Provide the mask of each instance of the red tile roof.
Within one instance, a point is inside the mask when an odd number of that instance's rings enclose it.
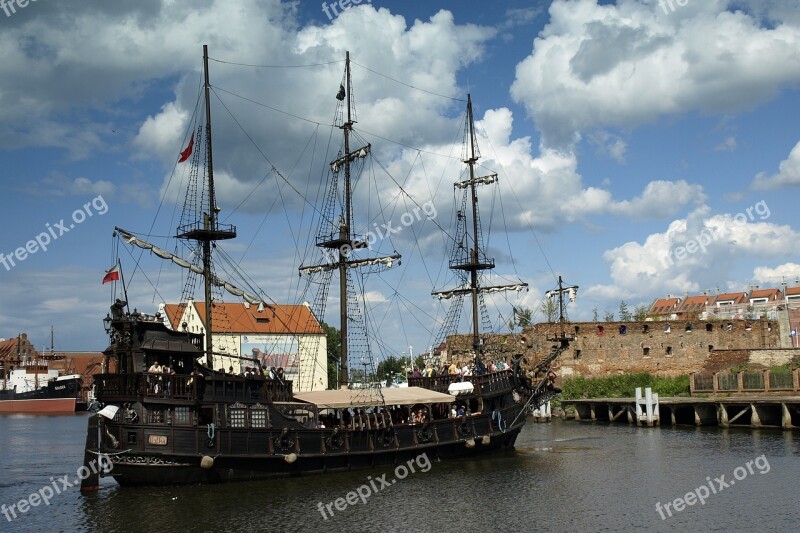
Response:
[[[304,305],[276,305],[265,308],[262,312],[258,312],[257,307],[252,305],[248,310],[243,303],[215,303],[213,307],[213,317],[216,331],[228,333],[295,334],[325,334],[320,325],[308,307]],[[165,309],[174,329],[180,329],[177,322],[183,314],[183,308],[186,304],[166,304]],[[204,325],[205,323],[205,302],[193,302],[197,313]]]
[[[787,288],[786,287],[785,293],[787,296],[794,295],[800,295],[800,286],[797,287]]]
[[[669,298],[665,298],[657,299],[651,306],[649,312],[651,314],[673,314],[678,307],[680,303],[680,299],[676,297],[671,297]]]
[[[696,296],[688,296],[682,301],[678,308],[678,313],[684,313],[698,311],[703,311],[705,307],[713,298],[707,295],[698,295]]]
[[[771,301],[782,299],[781,291],[775,288],[770,289],[753,290],[750,294],[750,299],[759,298],[766,298]]]
[[[725,302],[729,301],[734,304],[745,303],[747,300],[747,293],[743,292],[737,292],[733,293],[724,293],[719,295],[714,299],[714,303]]]

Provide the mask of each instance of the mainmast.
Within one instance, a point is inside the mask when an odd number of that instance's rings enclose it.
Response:
[[[521,290],[527,287],[527,283],[521,283],[508,285],[480,286],[478,272],[495,268],[495,261],[485,256],[485,251],[481,251],[481,237],[479,221],[477,186],[491,184],[497,181],[497,173],[484,176],[477,176],[475,168],[480,155],[478,150],[475,132],[471,95],[467,95],[467,129],[466,152],[464,162],[469,168],[469,179],[453,184],[456,189],[469,189],[471,200],[472,232],[468,256],[458,257],[458,253],[454,254],[454,258],[450,260],[449,269],[454,270],[459,270],[469,274],[469,285],[454,290],[436,291],[431,294],[441,299],[461,295],[470,294],[472,306],[472,347],[476,357],[480,358],[479,307],[479,294],[487,292],[494,292],[508,290]],[[468,233],[465,228],[464,239],[469,241]],[[463,246],[463,242],[455,242],[456,247]],[[466,213],[459,212],[458,217],[464,217]]]
[[[331,263],[299,267],[300,274],[311,273],[336,269],[339,274],[340,327],[341,344],[340,361],[340,385],[343,389],[349,384],[348,352],[348,270],[359,267],[380,264],[391,267],[393,262],[401,258],[399,254],[383,257],[360,259],[350,259],[351,251],[367,247],[366,238],[358,238],[352,231],[353,214],[352,210],[351,163],[358,158],[365,158],[372,148],[370,144],[354,150],[350,151],[350,137],[355,119],[353,115],[354,103],[352,96],[352,85],[349,50],[347,51],[345,62],[345,79],[336,97],[340,101],[345,101],[346,110],[340,127],[343,131],[344,151],[342,155],[330,163],[332,172],[335,174],[344,169],[344,179],[342,212],[338,227],[338,232],[318,236],[316,246],[327,250],[326,256],[333,257],[336,249],[336,261]]]
[[[218,225],[217,216],[220,210],[216,205],[213,175],[212,138],[211,119],[210,90],[208,59],[208,48],[205,44],[203,48],[204,74],[204,90],[206,123],[205,127],[206,147],[206,164],[208,195],[208,205],[204,206],[203,219],[178,228],[178,238],[195,240],[202,244],[202,251],[205,309],[205,340],[206,366],[213,370],[213,348],[212,335],[213,331],[212,322],[213,317],[212,284],[213,275],[212,266],[212,242],[219,240],[231,239],[236,237],[236,227],[231,225]]]
[[[344,247],[346,242],[348,246],[352,248],[353,243],[350,238],[351,208],[351,185],[350,181],[351,173],[349,157],[345,162],[345,170],[344,199],[345,205],[343,218],[340,222],[340,233],[339,238],[342,243],[339,247],[338,260],[339,277],[340,327],[341,348],[340,353],[340,386],[349,384],[348,365],[348,345],[347,338],[348,328],[347,289],[347,255]],[[351,76],[349,51],[347,51],[345,65],[346,103],[346,119],[342,125],[344,140],[344,153],[349,154],[349,138],[353,123],[351,111]]]

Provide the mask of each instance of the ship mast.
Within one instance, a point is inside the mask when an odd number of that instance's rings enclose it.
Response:
[[[381,264],[391,268],[393,262],[402,258],[398,253],[390,256],[359,259],[350,259],[351,251],[367,247],[367,241],[352,233],[353,211],[352,213],[351,163],[356,159],[365,158],[372,148],[370,144],[350,151],[350,137],[355,119],[353,115],[354,103],[352,97],[352,87],[350,54],[347,50],[345,62],[345,80],[337,95],[337,99],[344,102],[346,109],[342,123],[344,148],[343,154],[331,163],[331,169],[334,174],[344,169],[344,179],[342,212],[337,231],[331,234],[318,236],[316,246],[326,250],[326,256],[331,257],[336,249],[336,262],[330,263],[299,267],[300,274],[334,270],[339,270],[340,329],[341,345],[339,367],[339,386],[345,389],[349,383],[348,356],[348,323],[350,319],[348,312],[348,296],[347,292],[348,270],[360,267]]]
[[[213,173],[212,140],[210,94],[208,59],[208,45],[203,45],[204,78],[206,157],[206,166],[208,193],[208,205],[203,213],[203,219],[178,228],[178,238],[195,240],[202,244],[202,251],[205,309],[205,342],[206,366],[213,371],[213,322],[212,281],[213,277],[212,264],[212,246],[215,241],[236,238],[236,226],[218,224],[217,217],[220,209],[216,206]]]
[[[478,272],[495,268],[495,261],[486,257],[485,252],[481,252],[481,243],[479,223],[477,186],[491,184],[497,181],[497,173],[484,176],[477,176],[475,169],[480,155],[478,151],[475,133],[471,95],[467,95],[467,131],[468,137],[464,162],[469,168],[469,179],[454,183],[455,189],[464,189],[469,188],[471,200],[472,230],[472,243],[468,257],[457,257],[451,260],[449,266],[450,270],[460,270],[469,274],[469,285],[458,289],[432,292],[433,295],[441,299],[456,296],[470,294],[472,307],[472,347],[476,358],[481,359],[481,343],[479,329],[479,297],[481,293],[509,290],[521,290],[527,287],[527,283],[491,286],[480,286]],[[456,242],[454,246],[458,247],[462,243]]]
[[[347,256],[343,247],[345,242],[352,248],[352,242],[350,238],[351,203],[350,161],[348,157],[345,161],[344,174],[345,178],[344,191],[344,217],[340,224],[340,231],[339,238],[342,243],[339,247],[338,264],[339,276],[340,316],[340,336],[341,340],[340,359],[340,386],[347,385],[349,381],[348,368],[348,344],[347,340],[348,326],[347,291]],[[351,83],[350,54],[347,50],[345,63],[346,95],[346,120],[342,125],[344,141],[344,153],[349,154],[349,137],[353,125],[351,111]]]

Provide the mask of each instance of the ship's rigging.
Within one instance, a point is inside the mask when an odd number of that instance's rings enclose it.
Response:
[[[396,253],[390,236],[386,239],[390,252],[377,256],[365,256],[368,249],[364,229],[379,216],[391,215],[400,206],[420,207],[424,203],[386,171],[387,166],[374,157],[373,144],[352,128],[356,121],[349,56],[339,91],[339,104],[332,127],[342,132],[344,147],[329,161],[331,180],[321,209],[313,208],[318,231],[312,241],[318,255],[301,252],[301,231],[290,230],[300,253],[302,281],[293,286],[294,295],[280,300],[297,302],[308,301],[316,317],[325,321],[330,282],[339,279],[339,302],[365,300],[368,295],[364,283],[366,275],[399,265],[400,254]],[[498,174],[479,175],[477,134],[473,116],[471,98],[467,98],[467,117],[465,121],[465,153],[458,159],[467,165],[470,176],[455,184],[454,190],[460,197],[457,220],[454,231],[446,229],[435,219],[430,220],[454,249],[448,260],[457,280],[454,287],[436,292],[436,296],[451,303],[443,320],[437,320],[429,306],[405,298],[398,289],[406,279],[404,269],[400,270],[400,279],[394,286],[381,279],[389,294],[379,306],[348,309],[346,305],[338,305],[345,353],[339,362],[341,380],[344,385],[352,380],[351,371],[358,370],[359,381],[367,381],[375,366],[372,353],[376,346],[385,355],[398,355],[400,348],[384,345],[380,334],[373,335],[375,346],[364,340],[370,332],[376,333],[393,317],[400,321],[407,345],[420,343],[411,339],[405,331],[409,321],[425,328],[434,340],[428,346],[435,347],[457,330],[464,298],[469,295],[472,306],[470,322],[475,353],[480,351],[480,335],[506,322],[491,322],[485,295],[525,290],[528,284],[512,278],[490,279],[483,275],[496,265],[487,255],[477,198],[479,187],[497,185]],[[237,269],[242,259],[234,260],[219,246],[216,253],[232,272],[219,278],[212,272],[204,300],[219,301],[223,289],[260,308],[277,302]],[[213,170],[193,187],[194,193],[186,197],[181,215],[184,236],[198,237],[220,225],[214,200],[204,196],[203,179],[213,179]],[[367,222],[358,223],[354,216],[351,192],[354,180],[377,181],[376,173],[396,184],[398,192],[377,209],[367,206]],[[183,255],[155,246],[150,248],[153,252],[178,264],[189,262],[182,301],[194,294],[199,276],[207,267],[197,261],[212,244],[202,241],[185,249]],[[307,207],[315,204],[290,177],[281,173],[250,135],[245,133],[267,162],[270,170],[264,176],[274,175],[276,183],[302,198]],[[208,121],[195,121],[190,131],[195,133],[197,144],[193,159],[205,157],[208,164],[212,157],[201,150],[210,127]],[[431,261],[416,239],[407,255],[421,262],[432,287],[437,283],[427,263]],[[245,99],[232,91],[210,85],[207,79],[202,87],[207,103],[212,94],[219,98],[222,93]],[[312,144],[316,147],[321,122],[307,121],[317,124],[304,151]],[[417,159],[414,163],[426,173],[420,156],[434,152],[417,148]],[[128,242],[141,245],[147,240],[129,235]],[[366,161],[371,158],[377,160],[377,166],[367,166]],[[271,110],[277,108],[246,99]],[[230,106],[222,102],[224,109],[231,115]],[[325,368],[316,368],[314,372],[327,372]],[[221,265],[209,263],[208,270]],[[225,232],[236,231],[233,227],[226,227]],[[224,323],[225,317],[218,317],[217,322]],[[244,131],[239,121],[231,114],[236,123]],[[214,353],[208,345],[205,351]]]

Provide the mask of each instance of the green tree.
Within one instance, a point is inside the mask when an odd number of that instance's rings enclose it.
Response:
[[[640,322],[645,321],[647,317],[648,312],[648,308],[640,305],[635,307],[634,312],[634,320]]]
[[[553,298],[545,298],[540,305],[539,309],[545,318],[547,323],[554,323],[558,315],[558,307],[555,302]]]
[[[614,313],[607,310],[605,310],[604,315],[604,321],[607,322],[613,322],[614,320]]]
[[[383,381],[384,381],[393,374],[405,374],[405,368],[408,364],[408,358],[398,358],[394,356],[389,356],[378,364],[377,369],[377,379]]]
[[[339,389],[339,382],[337,379],[339,372],[341,352],[341,334],[340,330],[334,327],[330,326],[326,323],[322,321],[321,325],[326,334],[327,344],[327,357],[328,381],[330,389]]]
[[[592,309],[593,317],[593,322],[598,322],[599,320],[599,312],[597,307],[595,307]]]
[[[512,331],[518,327],[523,328],[528,327],[532,325],[532,310],[529,308],[521,307],[515,309],[511,319],[509,321],[509,329]]]
[[[620,321],[632,321],[632,316],[625,301],[621,300],[619,307],[619,317]]]

